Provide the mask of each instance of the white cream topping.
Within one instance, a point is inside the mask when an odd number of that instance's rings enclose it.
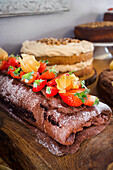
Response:
[[[94,58],[90,59],[84,62],[77,63],[73,65],[56,65],[56,67],[55,68],[61,72],[75,71],[81,70],[88,66],[92,64],[93,60],[93,59]],[[46,66],[47,70],[52,68],[54,66],[47,66],[47,68]]]
[[[93,44],[90,42],[84,40],[79,42],[74,43],[74,42],[67,43],[65,46],[64,44],[56,45],[57,44],[51,45],[52,44],[47,45],[46,43],[41,43],[40,41],[38,42],[34,41],[30,41],[26,40],[27,41],[23,42],[21,50],[21,53],[31,54],[35,56],[36,57],[42,57],[46,56],[50,57],[57,56],[64,56],[68,57],[66,56],[80,55],[82,53],[92,52],[94,49]]]

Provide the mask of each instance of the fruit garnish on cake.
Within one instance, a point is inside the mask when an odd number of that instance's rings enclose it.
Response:
[[[23,54],[20,56],[18,56],[18,60],[13,54],[13,56],[9,56],[8,60],[6,62],[3,66],[1,64],[1,71],[6,70],[8,75],[10,75],[14,78],[19,79],[23,82],[27,84],[31,84],[34,92],[38,92],[42,90],[44,88],[46,89],[46,93],[47,97],[51,97],[56,95],[59,94],[62,99],[67,105],[77,107],[82,105],[83,104],[89,106],[91,106],[98,103],[98,99],[94,96],[89,95],[89,90],[85,85],[84,81],[80,81],[78,77],[72,72],[65,73],[59,76],[57,76],[58,71],[56,70],[56,66],[53,66],[53,68],[46,71],[46,63],[48,62],[40,61],[38,62],[33,55],[29,55]]]

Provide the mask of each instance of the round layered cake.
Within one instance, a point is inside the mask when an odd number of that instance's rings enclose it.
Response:
[[[95,22],[83,24],[76,26],[75,26],[74,30],[75,38],[82,40],[84,39],[92,42],[113,42],[113,22],[108,21],[104,21],[102,22]]]
[[[82,41],[76,39],[72,39],[66,38],[64,39],[46,38],[41,40],[35,41],[28,41],[23,42],[21,50],[21,53],[34,55],[38,61],[41,60],[48,60],[49,62],[47,69],[49,69],[53,67],[53,65],[56,65],[56,68],[61,72],[73,71],[74,70],[77,76],[81,76],[80,77],[91,73],[92,69],[93,56],[93,52],[94,48],[92,43],[84,40]]]

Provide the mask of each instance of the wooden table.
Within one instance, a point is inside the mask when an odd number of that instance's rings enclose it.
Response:
[[[26,127],[10,116],[5,112],[4,111],[0,111],[0,155],[12,169],[32,169],[30,170],[38,169],[43,169],[41,170],[50,169],[61,170],[70,169],[74,170],[75,169],[85,170],[86,169],[105,170],[110,163],[113,162],[113,117],[111,118],[111,122],[108,126],[103,132],[96,136],[83,142],[79,150],[79,151],[74,154],[70,154],[59,157],[56,156],[51,154],[47,149],[37,142],[36,136]],[[109,67],[110,60],[95,60],[94,63],[94,68],[96,68],[98,74],[103,70]],[[91,89],[91,93],[95,95],[98,95],[96,89],[96,85],[97,81],[88,87]]]

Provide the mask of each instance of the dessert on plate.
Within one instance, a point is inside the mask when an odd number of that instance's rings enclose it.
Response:
[[[97,89],[100,96],[100,97],[108,103],[112,105],[113,105],[113,60],[110,64],[110,69],[107,69],[101,72],[98,78]]]
[[[85,39],[83,40],[87,40],[93,42],[113,42],[113,22],[109,21],[105,21],[101,22],[95,22],[83,24],[75,26],[74,30],[75,38],[82,40]]]
[[[75,74],[80,77],[90,74],[92,71],[93,53],[94,48],[92,43],[91,43],[87,41],[80,41],[76,39],[65,38],[65,39],[46,38],[41,40],[35,41],[28,41],[28,40],[22,43],[21,53],[23,54],[27,54],[34,55],[38,61],[41,60],[48,60],[48,61],[47,69],[50,69],[54,66],[52,65],[56,65],[56,69],[58,69],[61,73],[69,71],[75,71]]]
[[[103,20],[106,21],[113,21],[113,8],[109,8],[104,14]]]
[[[80,81],[72,72],[65,73],[57,77],[57,70],[54,65],[52,69],[45,71],[45,63],[37,62],[33,56],[29,56],[24,55],[15,57],[14,55],[11,55],[6,62],[2,62],[0,69],[0,106],[8,112],[13,115],[31,124],[37,133],[38,138],[41,143],[45,146],[54,154],[60,156],[64,154],[76,152],[79,148],[81,143],[85,140],[103,131],[110,121],[111,113],[111,109],[105,104],[99,101],[97,97],[89,94],[89,90],[85,85],[84,81]]]

